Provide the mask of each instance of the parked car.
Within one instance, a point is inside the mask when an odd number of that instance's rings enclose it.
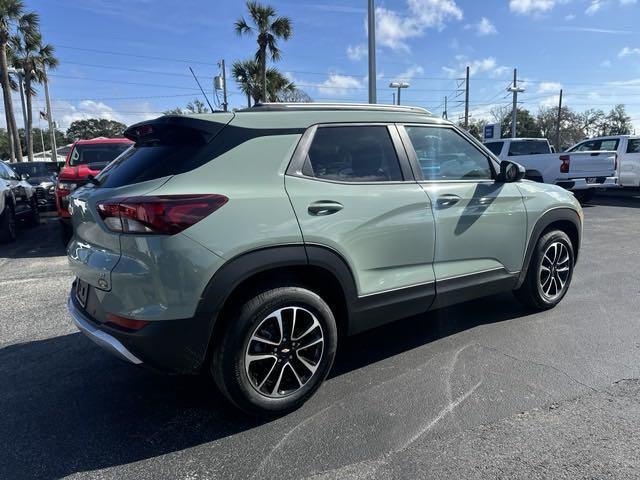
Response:
[[[14,163],[13,168],[19,176],[26,176],[26,181],[34,187],[39,209],[51,210],[55,210],[56,204],[55,187],[59,170],[56,162],[40,161],[35,161],[31,162]]]
[[[40,220],[36,197],[34,188],[26,181],[17,174],[10,165],[0,160],[0,243],[6,243],[14,241],[17,233],[16,226],[19,221],[31,226],[39,225]]]
[[[555,184],[572,191],[578,199],[584,202],[590,200],[597,189],[616,187],[618,182],[617,174],[616,151],[597,151],[562,153],[553,153],[552,148],[547,139],[533,138],[516,138],[514,139],[489,140],[484,143],[500,160],[510,160],[515,161],[524,166],[526,170],[525,178],[539,182]]]
[[[585,140],[568,149],[567,152],[571,153],[576,152],[584,152],[617,151],[619,185],[623,187],[640,187],[640,136],[630,135],[619,135],[615,136],[601,137]]]
[[[70,149],[64,166],[60,171],[55,191],[57,212],[62,226],[63,241],[67,243],[71,236],[72,229],[68,207],[68,195],[77,188],[85,184],[91,176],[95,176],[109,163],[131,146],[132,142],[125,138],[96,138],[89,140],[80,140],[75,142]]]
[[[483,145],[454,125],[417,108],[373,105],[265,104],[244,111],[193,116],[168,116],[131,126],[124,134],[136,144],[98,175],[95,182],[73,192],[70,203],[75,233],[68,247],[69,262],[76,277],[69,299],[69,310],[78,328],[96,343],[129,362],[175,373],[210,372],[223,394],[238,407],[253,414],[280,414],[298,407],[315,392],[331,368],[339,336],[353,334],[402,318],[499,292],[513,291],[523,303],[537,309],[554,308],[567,293],[580,247],[583,213],[575,197],[560,187],[523,180],[524,168],[507,160],[499,163]]]

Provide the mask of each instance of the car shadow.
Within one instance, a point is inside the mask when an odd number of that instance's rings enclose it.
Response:
[[[40,225],[29,227],[22,225],[19,226],[17,239],[13,243],[5,244],[0,244],[0,258],[42,258],[62,256],[66,255],[66,249],[62,239],[62,232],[57,218],[42,217]]]
[[[623,190],[598,193],[585,205],[583,207],[588,205],[597,206],[625,207],[640,208],[640,189],[625,189]]]
[[[202,377],[177,377],[157,375],[121,362],[102,351],[79,333],[7,346],[0,350],[0,478],[58,478],[73,474],[112,467],[152,458],[239,434],[247,430],[263,428],[268,421],[247,417],[228,406],[210,382]],[[523,316],[528,313],[509,296],[495,296],[407,319],[342,340],[331,376],[335,379],[346,373],[365,367],[376,368],[376,362],[484,324],[500,322]],[[313,416],[303,408],[296,415]]]

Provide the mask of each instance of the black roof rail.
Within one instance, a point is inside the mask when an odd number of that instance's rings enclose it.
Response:
[[[318,103],[314,102],[304,103],[258,103],[250,108],[240,109],[236,111],[241,112],[254,112],[258,111],[262,112],[271,111],[337,111],[341,110],[362,111],[385,111],[394,112],[413,113],[427,115],[432,115],[430,111],[421,107],[378,104],[354,103]]]

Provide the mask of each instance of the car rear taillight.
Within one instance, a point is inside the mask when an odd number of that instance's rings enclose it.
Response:
[[[570,156],[568,155],[562,155],[558,158],[562,163],[560,167],[560,172],[563,173],[569,173],[570,163]]]
[[[171,235],[176,234],[192,226],[224,205],[229,200],[226,196],[214,194],[206,194],[202,195],[180,195],[127,197],[97,203],[97,210],[108,229],[115,232],[126,233],[151,234],[162,234]]]

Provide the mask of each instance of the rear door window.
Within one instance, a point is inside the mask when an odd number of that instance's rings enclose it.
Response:
[[[625,153],[640,153],[640,139],[629,139],[628,142],[627,148],[627,152]]]
[[[494,155],[499,156],[501,153],[504,143],[505,142],[491,142],[485,144],[486,148],[490,150]]]
[[[510,145],[508,155],[510,156],[531,155],[542,154],[546,154],[550,153],[550,149],[548,144],[546,141],[532,140],[523,140],[521,141],[512,141]]]
[[[618,147],[619,143],[619,139],[606,139],[604,140],[592,140],[586,141],[581,143],[569,150],[569,152],[596,151],[616,151]]]
[[[402,181],[403,179],[398,158],[387,127],[383,125],[372,125],[370,126],[339,126],[321,127],[317,129],[308,153],[303,169],[303,175],[325,180],[349,182],[373,182]]]

